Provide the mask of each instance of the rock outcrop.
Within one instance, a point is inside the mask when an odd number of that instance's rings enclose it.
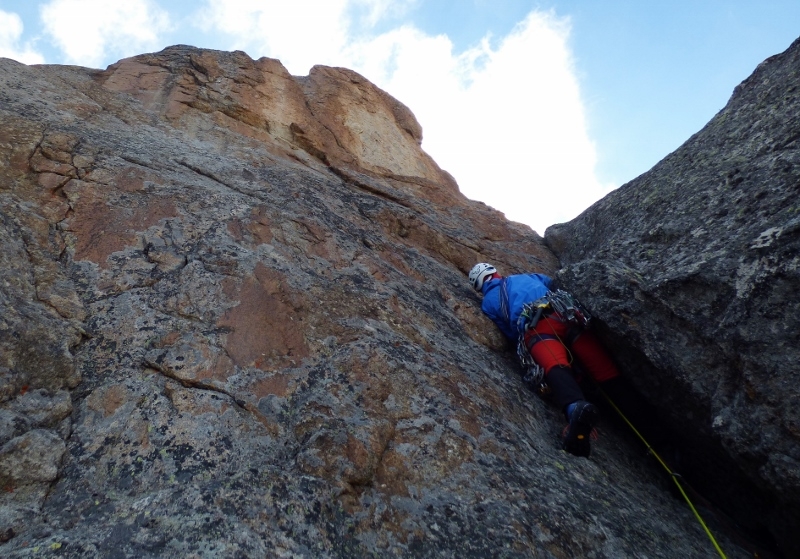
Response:
[[[788,558],[800,556],[797,534],[800,520],[800,232],[800,39],[785,52],[766,60],[734,92],[727,106],[699,133],[649,171],[597,203],[572,222],[548,228],[545,238],[566,267],[559,275],[568,286],[604,320],[608,340],[642,391],[649,396],[684,439],[686,465],[694,481],[743,526],[772,533]]]
[[[671,483],[625,433],[606,427],[589,460],[559,451],[560,413],[524,388],[511,349],[479,309],[479,297],[467,286],[466,272],[477,260],[493,261],[506,272],[534,271],[555,274],[560,262],[533,231],[460,194],[453,179],[420,149],[421,128],[407,108],[350,70],[315,67],[307,77],[291,77],[278,61],[179,46],[121,61],[104,71],[64,66],[28,66],[0,59],[0,483],[0,551],[4,557],[367,557],[710,557],[714,548],[688,508],[668,493]],[[744,543],[718,531],[719,542],[730,558],[751,556]],[[706,420],[702,399],[696,405],[697,431],[721,441]],[[611,309],[587,292],[600,318],[612,328]],[[577,248],[560,246],[561,257],[573,263]],[[575,265],[563,277],[581,289]]]

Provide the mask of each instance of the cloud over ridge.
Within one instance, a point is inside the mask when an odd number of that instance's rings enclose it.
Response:
[[[34,50],[32,46],[26,44],[22,46],[18,45],[23,33],[23,23],[18,14],[11,12],[0,10],[0,57],[10,58],[26,64],[40,64],[44,62],[44,58],[42,54]]]
[[[297,2],[289,6],[244,0],[208,0],[204,13],[205,24],[232,36],[232,48],[243,49],[255,57],[264,55],[280,59],[292,73],[304,75],[313,64],[343,66],[356,70],[409,106],[424,127],[423,147],[456,178],[463,193],[502,210],[510,219],[526,223],[542,234],[549,224],[570,219],[609,190],[595,178],[596,152],[588,134],[580,92],[568,44],[570,21],[548,12],[533,11],[504,38],[485,37],[477,45],[458,53],[446,35],[430,36],[408,22],[379,33],[355,25],[354,7],[366,9],[373,26],[389,13],[385,1],[326,1],[324,11],[311,10],[311,2]],[[310,35],[320,42],[309,42]]]
[[[44,57],[30,45],[49,41],[64,62],[100,68],[119,59],[186,41],[197,46],[246,51],[253,58],[266,56],[279,59],[294,75],[306,75],[313,64],[348,67],[358,72],[410,107],[423,127],[423,149],[456,178],[463,193],[503,211],[509,219],[529,224],[541,234],[548,225],[570,219],[612,189],[595,178],[596,150],[589,133],[570,46],[571,20],[548,12],[533,10],[505,35],[486,35],[459,48],[447,34],[422,31],[419,0],[292,0],[206,0],[180,9],[162,0],[128,0],[123,3],[104,0],[47,0],[39,5],[40,33],[34,40],[22,45],[22,22],[17,14],[0,11],[0,54],[28,63],[45,63]]]
[[[124,57],[159,48],[161,34],[170,29],[169,15],[154,0],[126,0],[122,2],[112,2],[105,0],[52,0],[39,9],[45,31],[60,48],[68,62],[93,67],[99,67],[110,54]]]

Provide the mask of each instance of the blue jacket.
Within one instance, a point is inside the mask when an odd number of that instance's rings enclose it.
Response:
[[[551,287],[553,280],[548,276],[541,274],[525,274],[523,275],[514,275],[504,278],[508,297],[508,319],[503,311],[501,291],[502,291],[503,279],[494,279],[484,282],[482,289],[483,294],[482,311],[493,320],[505,335],[512,340],[516,340],[519,335],[517,328],[517,321],[521,313],[524,304],[535,301],[545,295]]]

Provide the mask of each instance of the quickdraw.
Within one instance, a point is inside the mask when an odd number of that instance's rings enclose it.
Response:
[[[545,383],[545,372],[543,367],[536,363],[530,354],[521,336],[517,345],[517,354],[521,365],[524,371],[522,380],[541,396],[547,396],[550,392],[549,386]]]

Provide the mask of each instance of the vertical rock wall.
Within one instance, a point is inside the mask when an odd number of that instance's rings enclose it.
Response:
[[[630,375],[679,433],[685,447],[685,461],[697,484],[741,524],[772,535],[788,557],[800,555],[795,534],[800,526],[800,261],[800,45],[798,40],[785,52],[767,60],[735,90],[728,104],[707,126],[652,169],[591,207],[574,221],[547,229],[546,241],[565,265],[560,277],[606,323],[607,336]]]

